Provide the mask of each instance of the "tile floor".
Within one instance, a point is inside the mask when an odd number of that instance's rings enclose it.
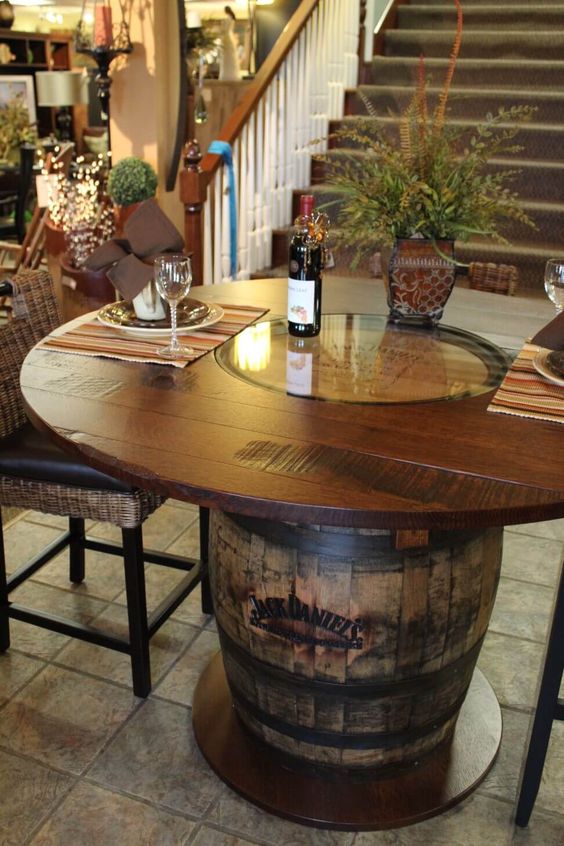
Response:
[[[230,792],[207,767],[195,744],[191,728],[191,697],[199,672],[218,646],[212,620],[200,613],[198,596],[189,597],[152,641],[154,691],[147,701],[136,700],[129,687],[129,658],[13,621],[11,650],[0,658],[0,846],[186,846],[450,846],[564,846],[564,723],[555,726],[538,800],[528,830],[515,829],[511,818],[555,587],[564,551],[564,521],[511,528],[506,534],[503,572],[494,615],[480,661],[503,706],[504,736],[500,755],[492,773],[473,796],[443,816],[399,830],[376,833],[338,833],[305,828],[265,814]],[[89,620],[100,620],[119,631],[125,624],[124,586],[118,562],[98,554],[91,557],[84,586],[70,588],[63,554],[20,588],[22,598]],[[145,545],[191,555],[197,555],[197,510],[192,506],[170,501],[145,524]],[[28,512],[12,522],[4,533],[11,570],[62,531],[62,520]],[[178,576],[174,571],[148,566],[148,601],[153,606]],[[113,529],[96,523],[89,532],[98,537],[113,536]]]

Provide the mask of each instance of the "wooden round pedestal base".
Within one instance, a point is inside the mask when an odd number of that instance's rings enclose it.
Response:
[[[348,778],[344,775],[330,779],[299,771],[298,767],[290,769],[282,763],[276,751],[259,742],[243,727],[233,708],[220,653],[213,658],[198,682],[193,703],[193,721],[196,738],[203,755],[219,777],[244,798],[272,813],[306,825],[343,830],[375,830],[404,826],[438,814],[465,798],[485,777],[495,760],[501,739],[501,712],[493,690],[483,675],[477,669],[459,717],[451,744],[438,750],[411,770],[389,777],[363,776],[362,780]]]

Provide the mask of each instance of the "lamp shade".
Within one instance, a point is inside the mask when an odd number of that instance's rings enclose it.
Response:
[[[37,72],[35,76],[38,105],[56,107],[71,106],[88,102],[87,78],[79,71],[47,71],[45,72]]]

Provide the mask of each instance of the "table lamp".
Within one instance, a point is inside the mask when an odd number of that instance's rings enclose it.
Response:
[[[88,103],[87,79],[80,71],[42,71],[35,74],[35,78],[37,89],[37,101],[39,106],[48,107],[54,107],[58,109],[55,120],[58,138],[63,141],[71,140],[72,115],[69,107],[76,105]]]

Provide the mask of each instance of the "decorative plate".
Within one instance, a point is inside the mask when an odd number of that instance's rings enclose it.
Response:
[[[98,312],[98,320],[105,325],[118,329],[128,334],[143,337],[165,337],[171,335],[170,318],[167,314],[164,320],[154,321],[147,321],[141,320],[136,316],[131,303],[126,301],[119,301],[105,306]],[[185,334],[211,326],[223,318],[224,312],[220,306],[215,304],[209,305],[194,299],[188,299],[179,304],[177,312],[178,334]]]
[[[537,354],[533,360],[533,364],[538,373],[548,380],[556,384],[564,387],[564,351],[547,351],[545,350]]]

